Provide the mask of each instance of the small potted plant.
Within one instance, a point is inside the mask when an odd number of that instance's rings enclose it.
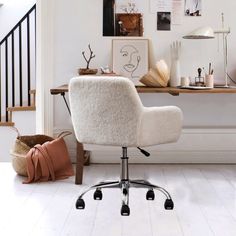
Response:
[[[79,71],[79,75],[97,74],[98,70],[96,69],[90,69],[89,66],[92,59],[95,58],[94,52],[92,50],[90,44],[88,46],[90,53],[90,54],[89,58],[86,57],[85,52],[84,50],[82,53],[82,54],[87,64],[87,67],[85,68],[80,68]]]

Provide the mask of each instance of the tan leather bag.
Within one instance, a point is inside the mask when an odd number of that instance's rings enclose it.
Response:
[[[27,183],[47,181],[51,180],[53,181],[67,178],[75,174],[74,173],[67,149],[66,144],[63,138],[72,132],[63,132],[55,139],[51,141],[48,141],[42,144],[43,145],[38,144],[31,148],[26,157],[28,179],[22,183]]]

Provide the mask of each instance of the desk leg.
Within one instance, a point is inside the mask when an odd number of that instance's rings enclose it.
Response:
[[[78,142],[77,143],[77,150],[76,165],[76,169],[75,184],[82,184],[83,178],[83,174],[84,158],[84,151],[83,144]]]

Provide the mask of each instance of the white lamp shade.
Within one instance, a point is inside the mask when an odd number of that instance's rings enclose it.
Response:
[[[215,38],[213,29],[210,27],[201,27],[203,28],[199,28],[195,30],[183,37],[185,39],[211,39]]]

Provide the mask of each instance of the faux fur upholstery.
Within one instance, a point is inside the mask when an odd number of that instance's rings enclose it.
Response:
[[[77,139],[82,143],[87,144],[92,144],[131,147],[141,147],[155,145],[163,143],[175,142],[180,136],[182,123],[182,113],[180,109],[172,106],[168,107],[162,107],[144,108],[133,84],[129,79],[121,77],[80,76],[71,79],[69,86],[69,97],[72,116],[72,121]]]

